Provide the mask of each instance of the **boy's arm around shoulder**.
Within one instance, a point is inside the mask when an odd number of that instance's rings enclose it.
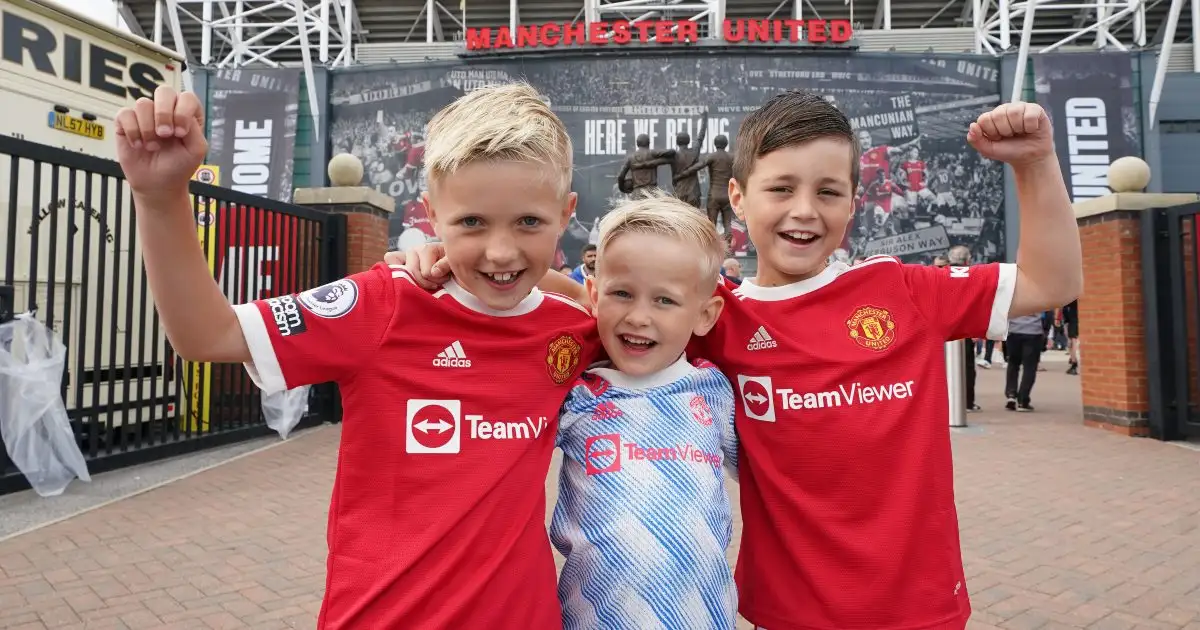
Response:
[[[585,306],[589,303],[587,292],[585,285],[575,281],[570,277],[551,268],[539,283],[538,286],[541,290],[560,294],[568,297]]]
[[[738,480],[738,453],[739,443],[735,423],[735,397],[731,383],[717,367],[702,360],[697,362],[702,371],[701,382],[702,394],[709,406],[713,419],[714,428],[720,431],[721,445],[724,466],[734,480]]]
[[[588,376],[585,371],[572,385],[559,411],[558,428],[555,440],[556,446],[563,447],[571,437],[573,430],[584,416],[594,410],[598,399],[587,386],[587,380]]]

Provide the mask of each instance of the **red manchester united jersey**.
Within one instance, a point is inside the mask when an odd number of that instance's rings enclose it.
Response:
[[[882,200],[890,200],[892,196],[896,191],[896,186],[890,181],[886,180],[881,182],[874,182],[867,185],[865,193],[865,197],[869,200],[877,203]]]
[[[869,149],[863,152],[860,159],[860,182],[869,183],[874,181],[877,173],[881,171],[885,174],[885,179],[890,174],[889,153],[889,147],[885,146],[878,146]]]
[[[813,279],[782,287],[763,288],[748,280],[735,288],[721,287],[727,305],[718,324],[696,349],[717,360],[738,393],[736,422],[743,450],[740,465],[741,504],[744,532],[736,571],[742,615],[770,630],[922,630],[963,629],[970,612],[962,566],[954,500],[943,341],[967,337],[1003,338],[1015,282],[1015,266],[998,264],[941,269],[907,265],[879,256],[852,268],[838,262]]]
[[[910,160],[902,163],[902,167],[906,174],[908,189],[914,192],[919,192],[925,188],[925,177],[926,169],[924,161],[916,160]]]
[[[235,307],[252,356],[251,374],[266,392],[335,380],[340,388],[343,407],[343,431],[328,524],[327,587],[318,626],[325,629],[426,628],[561,629],[555,569],[545,527],[545,482],[555,441],[558,411],[574,379],[595,359],[599,346],[593,318],[582,307],[565,298],[535,290],[512,311],[493,312],[453,282],[434,294],[418,288],[404,271],[379,264],[370,270],[313,290]]]

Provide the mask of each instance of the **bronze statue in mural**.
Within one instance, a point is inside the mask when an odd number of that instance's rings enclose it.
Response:
[[[639,134],[636,139],[636,151],[627,157],[617,178],[619,191],[626,194],[633,194],[640,190],[650,189],[658,186],[658,179],[657,172],[658,166],[670,163],[675,154],[675,150],[654,150],[650,148],[650,140],[648,134]]]
[[[733,156],[727,152],[728,140],[725,135],[719,135],[714,138],[715,151],[705,155],[684,173],[695,176],[703,169],[708,168],[709,188],[707,206],[708,218],[716,225],[722,225],[727,243],[732,238],[731,223],[733,214],[728,195],[729,182],[733,175]]]
[[[698,171],[688,170],[698,163],[706,134],[707,130],[707,115],[705,115],[697,138],[694,147],[690,146],[691,140],[688,132],[679,132],[676,136],[676,149],[670,164],[672,169],[674,195],[679,199],[697,208],[701,207],[700,185]]]

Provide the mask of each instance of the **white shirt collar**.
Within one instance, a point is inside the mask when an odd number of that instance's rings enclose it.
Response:
[[[638,391],[651,389],[672,383],[696,371],[694,367],[689,363],[684,353],[675,362],[659,371],[654,373],[642,376],[631,376],[611,367],[596,367],[588,370],[588,372],[604,379],[616,386],[624,389]],[[606,361],[605,365],[612,365]]]
[[[535,286],[528,296],[511,309],[505,310],[492,309],[460,285],[453,279],[449,279],[435,295],[437,297],[448,295],[464,306],[473,311],[483,314],[496,317],[510,317],[523,315],[532,312],[542,303],[545,295]]]
[[[830,284],[851,267],[841,262],[833,262],[817,275],[813,277],[786,285],[771,287],[764,287],[755,283],[756,278],[745,278],[740,285],[733,289],[733,294],[759,301],[782,301],[798,297],[813,292]]]

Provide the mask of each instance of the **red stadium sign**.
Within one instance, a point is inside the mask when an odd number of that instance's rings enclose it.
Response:
[[[594,22],[589,25],[581,22],[520,25],[514,30],[507,26],[493,27],[468,27],[466,33],[466,47],[469,51],[543,48],[639,44],[663,45],[696,43],[700,41],[697,22],[689,20],[650,20],[634,22],[619,20],[611,22]],[[844,44],[852,38],[853,32],[850,20],[790,19],[728,19],[723,22],[722,39],[727,44],[785,44],[792,43],[819,44]]]

